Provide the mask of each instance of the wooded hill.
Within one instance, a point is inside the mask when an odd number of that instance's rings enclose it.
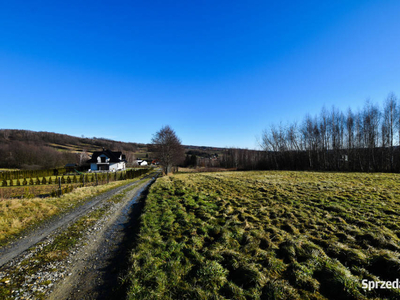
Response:
[[[98,151],[104,148],[116,151],[122,151],[126,156],[128,163],[137,158],[151,160],[152,156],[148,148],[148,144],[116,141],[99,137],[77,137],[64,134],[49,132],[38,132],[27,130],[5,129],[0,129],[0,168],[40,169],[45,168],[63,167],[66,163],[73,163],[82,164],[94,151]],[[210,156],[215,153],[221,153],[225,150],[221,148],[198,146],[184,146],[186,151],[190,154],[196,153],[199,157],[203,156],[205,157]]]
[[[103,148],[111,149],[115,151],[122,151],[127,154],[133,155],[147,152],[147,144],[119,142],[103,138],[92,138],[78,137],[50,132],[38,132],[26,130],[0,129],[0,168],[16,168],[31,169],[61,167],[68,163],[75,163],[80,164],[87,159],[90,154]]]

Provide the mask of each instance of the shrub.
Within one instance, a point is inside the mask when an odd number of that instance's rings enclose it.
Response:
[[[30,193],[29,189],[27,186],[24,190],[23,198],[30,199],[28,198],[33,198],[34,196],[34,194],[32,193]]]

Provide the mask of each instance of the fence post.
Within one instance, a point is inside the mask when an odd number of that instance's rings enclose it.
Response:
[[[58,184],[59,182],[58,196],[60,197],[62,192],[61,185],[61,177],[58,177],[58,182],[59,180]]]
[[[83,174],[82,176],[83,188],[85,185],[85,177]]]
[[[96,183],[96,187],[98,184],[98,178],[97,173],[95,173]]]

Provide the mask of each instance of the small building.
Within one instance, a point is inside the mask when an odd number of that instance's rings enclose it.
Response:
[[[126,169],[126,159],[122,152],[114,152],[103,148],[103,151],[98,151],[94,152],[91,159],[86,162],[90,164],[90,169],[93,171],[117,171]]]
[[[74,173],[76,169],[78,166],[78,165],[73,163],[69,163],[65,165],[66,173]],[[57,174],[58,176],[58,172],[57,170]]]
[[[147,161],[139,159],[138,158],[135,162],[136,165],[141,166],[146,166],[148,165]]]

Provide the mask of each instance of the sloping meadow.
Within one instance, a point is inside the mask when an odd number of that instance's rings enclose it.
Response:
[[[125,280],[130,284],[129,299],[382,299],[400,299],[400,289],[364,289],[361,281],[395,281],[400,278],[400,201],[399,174],[329,173],[297,172],[227,172],[223,173],[181,174],[161,178],[152,186],[145,205],[137,245],[131,256],[131,269]]]

